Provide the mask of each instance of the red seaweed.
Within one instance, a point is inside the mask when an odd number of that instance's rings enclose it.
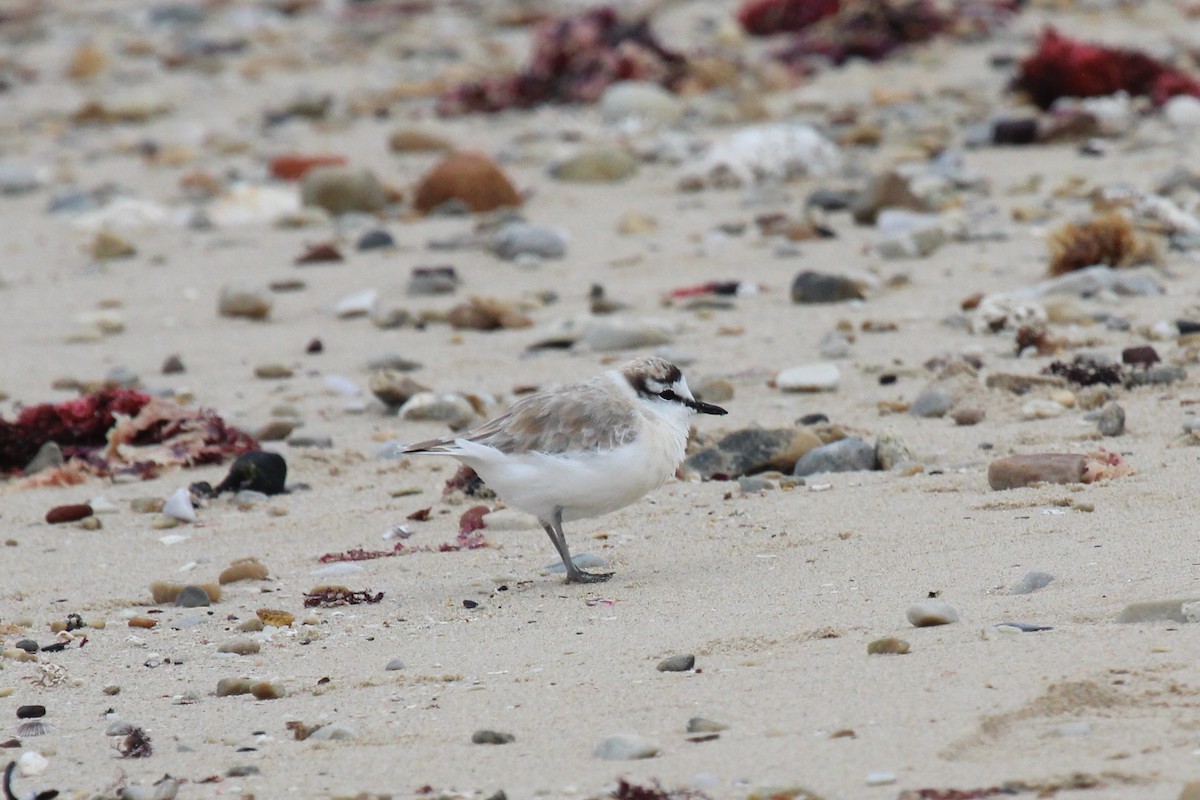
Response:
[[[1084,97],[1107,96],[1122,90],[1133,96],[1146,96],[1159,107],[1174,95],[1185,94],[1200,97],[1200,80],[1138,51],[1088,43],[1066,37],[1050,26],[1044,32],[1036,51],[1021,63],[1020,71],[1011,84],[1012,89],[1026,93],[1041,109],[1047,109],[1060,97]]]
[[[830,16],[838,11],[840,6],[839,0],[746,0],[736,14],[739,22],[748,33],[758,36],[765,36],[778,33],[799,31],[826,17]]]
[[[612,6],[597,6],[574,16],[544,21],[535,29],[531,56],[525,69],[515,75],[488,77],[476,82],[463,83],[443,95],[438,102],[438,114],[452,115],[476,112],[496,112],[511,108],[530,108],[547,103],[564,104],[590,103],[596,101],[610,84],[625,80],[648,80],[673,89],[682,78],[687,64],[684,56],[663,46],[654,35],[646,18],[624,22]]]

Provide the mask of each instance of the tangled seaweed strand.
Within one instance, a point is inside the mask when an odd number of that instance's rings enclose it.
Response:
[[[613,800],[708,800],[708,796],[701,792],[684,788],[671,790],[665,790],[656,779],[652,786],[644,786],[632,783],[623,778],[619,778],[616,790],[610,795]]]
[[[151,756],[153,752],[150,738],[143,728],[134,726],[117,744],[116,748],[122,758],[142,758]]]
[[[305,594],[304,607],[330,607],[368,603],[373,604],[378,603],[384,598],[384,593],[371,594],[368,590],[353,591],[345,587],[335,586],[321,588]]]
[[[542,22],[535,31],[531,57],[525,69],[516,75],[492,77],[459,85],[442,96],[437,105],[438,114],[452,115],[476,112],[496,112],[512,108],[530,108],[547,103],[569,104],[595,102],[610,84],[625,80],[648,80],[673,89],[683,76],[687,62],[682,55],[664,47],[653,34],[646,18],[625,22],[611,6],[598,6],[575,16]]]
[[[1156,106],[1160,106],[1173,96],[1183,94],[1200,97],[1200,80],[1138,51],[1091,44],[1064,36],[1052,27],[1048,27],[1043,34],[1036,51],[1021,63],[1020,71],[1011,84],[1012,89],[1026,93],[1041,109],[1047,109],[1060,97],[1086,97],[1107,96],[1122,91],[1135,96],[1148,96]]]
[[[1097,384],[1113,385],[1122,384],[1124,377],[1122,367],[1118,364],[1098,364],[1078,357],[1070,364],[1056,360],[1043,370],[1044,374],[1056,375],[1081,386],[1089,386]]]
[[[17,800],[32,797],[32,800],[52,800],[60,795],[58,790],[46,790],[30,796],[24,795],[19,796],[13,791],[12,784],[12,777],[17,765],[17,761],[10,761],[4,770],[3,785],[4,800]]]

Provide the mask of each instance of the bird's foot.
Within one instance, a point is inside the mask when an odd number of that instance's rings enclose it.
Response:
[[[607,581],[615,574],[611,572],[603,573],[591,573],[576,569],[568,572],[566,583],[597,583]]]

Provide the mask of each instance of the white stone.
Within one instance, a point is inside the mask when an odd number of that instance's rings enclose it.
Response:
[[[607,760],[631,760],[651,758],[659,754],[659,747],[648,740],[634,734],[617,734],[607,738],[596,747],[593,754],[596,758]]]
[[[1200,98],[1181,94],[1171,98],[1164,104],[1163,114],[1169,124],[1176,128],[1192,130],[1200,128]]]
[[[330,390],[347,397],[355,397],[362,394],[362,389],[358,384],[349,378],[336,374],[325,375],[323,381],[324,385]]]
[[[539,520],[534,515],[511,508],[505,508],[496,510],[484,515],[482,520],[487,530],[504,531],[542,530],[542,526]]]
[[[815,392],[835,390],[840,380],[840,370],[835,363],[819,362],[811,364],[794,366],[783,370],[776,377],[775,382],[778,388],[784,391]]]
[[[371,312],[376,302],[378,293],[375,289],[364,289],[346,296],[339,300],[334,309],[337,317],[344,319],[365,316]]]
[[[1060,416],[1066,409],[1060,403],[1046,399],[1033,399],[1023,404],[1020,411],[1021,418],[1026,421],[1048,419]]]
[[[88,501],[94,515],[116,513],[119,511],[119,507],[103,496],[98,496]]]
[[[26,751],[17,760],[17,767],[18,771],[22,777],[35,777],[40,775],[48,768],[49,760],[36,751]]]
[[[842,154],[839,147],[811,126],[801,124],[776,123],[746,127],[713,146],[696,167],[685,171],[683,179],[698,179],[713,186],[748,186],[760,183],[786,181],[808,176],[827,175],[839,168],[842,162]]]
[[[645,124],[669,124],[678,120],[683,114],[684,104],[678,97],[656,83],[645,81],[622,81],[611,85],[606,89],[599,102],[600,113],[605,122],[614,123],[633,121]]]
[[[161,512],[167,516],[184,522],[191,523],[196,521],[195,509],[192,503],[189,490],[185,487],[180,487],[168,497]]]
[[[897,778],[893,772],[877,771],[869,773],[866,777],[866,784],[869,786],[878,786],[889,785],[895,783]]]
[[[931,599],[914,604],[907,609],[906,616],[909,622],[916,627],[926,627],[953,623],[960,621],[956,610],[943,600]]]
[[[299,211],[301,207],[299,189],[294,185],[260,185],[241,183],[231,187],[208,206],[207,213],[212,223],[218,227],[271,224]]]

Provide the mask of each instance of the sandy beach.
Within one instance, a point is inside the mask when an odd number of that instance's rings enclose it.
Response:
[[[231,463],[164,467],[148,481],[120,472],[139,450],[122,446],[107,473],[48,487],[15,468],[0,481],[0,762],[18,761],[11,788],[22,799],[50,789],[70,798],[896,798],[1038,797],[1195,800],[1200,779],[1200,650],[1187,601],[1196,597],[1197,347],[1189,320],[1200,320],[1199,109],[1142,98],[1095,101],[1085,135],[1004,147],[988,139],[995,119],[1035,118],[1044,129],[1069,113],[1040,111],[1007,88],[1048,24],[1078,40],[1141,50],[1196,74],[1200,24],[1183,4],[1033,4],[982,37],[940,36],[882,59],[786,76],[770,55],[787,37],[747,37],[728,2],[663,2],[649,16],[655,37],[694,62],[703,53],[741,77],[695,81],[651,104],[673,120],[613,119],[615,101],[443,116],[434,109],[455,82],[521,68],[543,12],[579,14],[580,3],[93,3],[12,4],[0,10],[0,354],[0,417],[77,398],[108,380],[192,410],[203,408],[250,435],[286,458],[288,493],[203,498],[189,523],[162,514],[162,502],[196,482],[221,483]],[[901,443],[890,469],[702,477],[691,467],[632,507],[565,527],[573,553],[591,553],[617,574],[608,584],[566,585],[538,521],[508,508],[492,517],[479,548],[453,550],[463,511],[500,500],[442,493],[454,461],[385,457],[388,447],[447,434],[446,418],[422,418],[421,401],[478,423],[529,391],[580,381],[649,352],[667,355],[730,414],[696,419],[693,454],[744,428],[799,431],[821,446],[843,438]],[[396,132],[415,131],[491,158],[524,201],[514,212],[419,214],[420,183],[447,153],[395,148]],[[1048,279],[1055,231],[1114,212],[1154,255],[1105,273],[1106,289],[1029,293]],[[308,183],[271,175],[282,155],[333,155],[377,178],[378,207],[339,215],[300,204]],[[1130,468],[1116,478],[995,491],[988,465],[1011,455],[1105,452]],[[819,133],[835,163],[788,138],[801,169],[725,185],[704,170],[720,148],[762,166],[730,141],[772,128]],[[896,169],[924,208],[863,222],[816,191],[862,199],[873,179]],[[233,561],[255,557],[268,577],[222,584],[217,602],[192,608],[154,600],[151,584],[212,585]],[[399,365],[428,393],[398,412],[370,390],[381,363]],[[796,303],[792,281],[804,270],[847,279],[858,299]],[[1124,382],[1086,386],[1044,372],[1084,354],[1123,372]],[[502,256],[507,214],[515,214],[564,252]],[[566,179],[563,165],[592,148],[629,174],[593,183]],[[328,584],[383,597],[377,602],[307,607],[305,594]],[[219,312],[220,296],[232,287],[270,306],[261,320]],[[458,280],[442,295],[413,290],[414,269],[451,266]],[[495,301],[507,315],[495,327],[461,324],[472,297]],[[916,628],[909,608],[935,599],[949,604],[958,621]],[[1130,604],[1174,600],[1174,619],[1118,622]],[[90,502],[96,522],[47,523],[52,507]],[[790,369],[818,363],[823,378],[787,392]],[[1123,414],[1119,435],[1103,435],[1097,415],[1115,403]],[[868,654],[868,644],[892,636],[908,643],[905,655]],[[295,263],[322,242],[340,252],[339,262]],[[133,727],[150,737],[151,754],[124,754]],[[344,562],[322,555],[394,549],[401,554]],[[1123,350],[1146,346],[1162,361],[1122,363]],[[255,624],[264,608],[291,614],[290,625]],[[660,672],[663,659],[691,654],[693,669]],[[1014,592],[1031,571],[1053,576],[1035,591]],[[360,249],[369,231],[387,232],[391,247]],[[593,284],[621,309],[596,315]],[[217,690],[236,678],[265,698]],[[606,745],[651,757],[601,758]]]

